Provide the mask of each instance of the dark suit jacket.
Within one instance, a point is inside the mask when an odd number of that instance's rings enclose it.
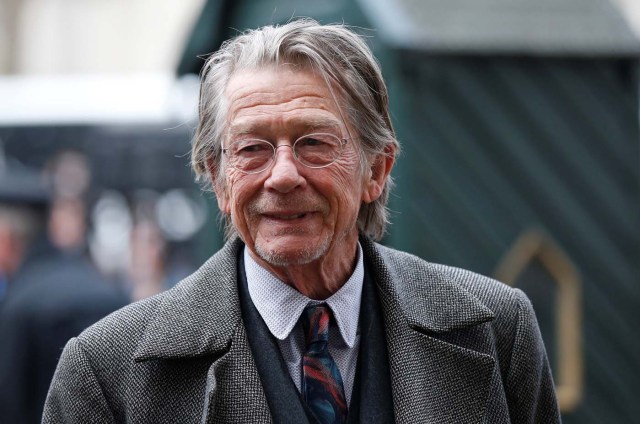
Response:
[[[45,423],[128,422],[173,423],[205,422],[228,423],[253,423],[272,422],[259,375],[248,344],[238,297],[236,259],[243,243],[236,239],[228,243],[195,273],[167,292],[124,308],[96,324],[68,343],[62,355],[48,395],[43,419]],[[376,283],[384,315],[395,418],[398,423],[553,423],[559,420],[552,379],[532,307],[523,293],[498,282],[464,270],[428,263],[414,256],[384,247],[361,238],[365,259]]]
[[[17,278],[12,283],[5,301],[0,307],[0,423],[22,424],[40,422],[47,393],[62,349],[70,338],[78,335],[85,329],[110,313],[127,304],[126,299],[109,286],[83,256],[66,254],[52,250],[48,250],[35,258],[31,258]]]

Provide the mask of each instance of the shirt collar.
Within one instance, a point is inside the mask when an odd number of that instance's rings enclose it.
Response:
[[[362,248],[358,242],[357,251],[357,262],[354,272],[343,286],[335,293],[324,301],[310,299],[280,280],[259,264],[250,256],[245,246],[244,253],[244,263],[250,297],[270,331],[277,339],[282,340],[287,338],[298,321],[303,310],[309,305],[314,305],[326,303],[332,311],[344,342],[350,347],[354,346],[357,332],[364,272]]]

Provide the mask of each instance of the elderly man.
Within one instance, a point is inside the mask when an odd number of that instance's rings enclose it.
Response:
[[[229,41],[207,60],[202,78],[199,125],[193,144],[192,161],[197,174],[210,182],[227,223],[228,243],[195,273],[167,292],[121,309],[70,341],[64,350],[45,407],[44,422],[260,422],[547,423],[559,421],[552,379],[532,307],[521,291],[467,271],[428,263],[414,256],[377,245],[387,225],[386,204],[391,184],[389,175],[399,148],[389,117],[387,91],[375,59],[361,38],[342,25],[322,26],[311,20],[301,20],[248,32]]]

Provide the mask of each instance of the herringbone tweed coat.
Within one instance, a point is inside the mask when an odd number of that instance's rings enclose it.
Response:
[[[236,258],[243,244],[237,239],[229,242],[196,272],[169,291],[123,308],[91,327],[69,342],[63,352],[46,401],[43,423],[268,423],[271,418],[258,372],[251,354],[241,316],[237,287]],[[385,321],[395,418],[398,423],[553,423],[559,420],[552,379],[532,307],[523,293],[498,282],[464,270],[428,263],[414,256],[384,247],[362,238],[361,242],[368,268],[377,284]]]

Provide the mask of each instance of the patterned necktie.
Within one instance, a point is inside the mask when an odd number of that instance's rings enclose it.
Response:
[[[307,405],[319,422],[323,424],[332,423],[345,423],[348,411],[341,376],[337,366],[328,350],[328,337],[331,314],[329,309],[325,304],[306,308],[303,312],[302,321],[306,339],[306,346],[303,358],[303,376],[302,389],[303,397]]]

